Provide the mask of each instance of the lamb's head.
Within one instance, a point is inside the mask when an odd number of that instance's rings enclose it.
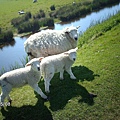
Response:
[[[44,57],[39,57],[41,58],[34,58],[27,63],[26,66],[27,68],[27,66],[31,66],[31,70],[32,68],[33,70],[38,72],[39,70],[40,72],[40,63],[43,58]]]
[[[77,48],[78,50],[77,46],[75,49],[72,49],[64,53],[67,54],[68,54],[70,60],[72,60],[74,62],[76,60],[77,54]]]
[[[66,27],[65,32],[68,36],[69,34],[69,37],[76,41],[78,40],[78,28],[81,26],[75,27],[72,26],[67,28]]]

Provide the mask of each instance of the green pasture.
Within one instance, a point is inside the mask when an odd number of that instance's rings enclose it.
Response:
[[[18,119],[21,120],[31,120],[29,119],[36,120],[120,120],[120,12],[118,14],[112,17],[108,20],[102,23],[97,25],[90,28],[80,37],[78,46],[79,48],[77,54],[77,59],[75,63],[72,68],[73,72],[77,78],[76,80],[71,80],[66,72],[64,75],[65,80],[59,81],[59,74],[55,74],[54,78],[52,79],[50,88],[49,101],[42,100],[40,96],[36,93],[28,86],[20,88],[14,89],[10,94],[13,100],[12,106],[5,106],[4,109],[1,109],[0,116],[0,120],[4,119],[7,120],[9,119],[14,120]],[[44,81],[43,80],[38,84],[44,92]],[[92,93],[98,96],[93,98],[89,93]],[[7,101],[4,102],[7,103]]]
[[[11,21],[12,19],[17,17],[21,15],[18,14],[18,11],[23,10],[26,12],[31,12],[33,14],[37,13],[40,9],[44,10],[47,14],[51,11],[50,8],[51,5],[55,5],[56,9],[66,4],[72,4],[73,0],[64,0],[66,1],[62,0],[37,0],[39,1],[35,3],[31,2],[34,0],[0,0],[0,27],[5,30],[6,30],[11,27],[12,27],[11,25]],[[76,2],[81,1],[83,0],[76,0]]]

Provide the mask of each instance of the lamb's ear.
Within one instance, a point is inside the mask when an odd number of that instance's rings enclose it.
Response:
[[[77,26],[76,29],[77,29],[81,26]]]
[[[45,57],[40,57],[39,60],[40,61]]]
[[[75,50],[76,52],[78,49],[78,47],[76,47]]]

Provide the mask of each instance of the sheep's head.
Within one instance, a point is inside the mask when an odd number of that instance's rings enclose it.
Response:
[[[65,29],[65,33],[67,33],[70,37],[71,38],[75,40],[76,42],[78,39],[78,28],[81,26],[76,27],[70,26],[72,27],[69,27]]]
[[[64,53],[65,54],[69,56],[69,59],[73,61],[73,63],[76,59],[77,55],[77,53],[76,53],[78,48],[77,47],[74,49],[72,49]]]
[[[27,68],[27,66],[31,66],[31,68],[35,71],[40,71],[40,63],[43,58],[44,57],[39,57],[41,58],[34,58],[27,63],[26,66]]]

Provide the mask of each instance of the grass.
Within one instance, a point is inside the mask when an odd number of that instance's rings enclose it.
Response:
[[[65,78],[62,82],[59,79],[59,74],[56,74],[50,83],[52,84],[50,88],[49,101],[43,101],[39,95],[35,93],[29,86],[27,86],[17,89],[12,89],[11,96],[13,100],[12,106],[8,106],[1,110],[0,115],[0,119],[13,119],[11,120],[20,119],[27,120],[31,118],[35,120],[41,119],[39,120],[120,120],[120,93],[119,95],[120,89],[120,31],[120,22],[118,21],[120,17],[120,12],[106,21],[90,28],[80,37],[79,41],[79,45],[78,56],[76,61],[72,68],[72,69],[77,79],[72,81],[67,73],[64,74]],[[42,80],[39,85],[44,92],[44,83]],[[97,94],[97,97],[93,98],[89,96],[89,93]],[[103,34],[98,35],[99,31]],[[109,27],[111,29],[105,29]]]
[[[70,4],[74,1],[72,0],[61,1],[57,0],[38,0],[38,2],[34,3],[32,3],[32,0],[0,0],[0,27],[5,30],[6,30],[12,27],[11,25],[11,21],[14,17],[15,18],[19,16],[18,13],[18,11],[23,10],[26,12],[30,12],[29,11],[33,14],[35,14],[41,9],[45,11],[45,13],[49,13],[50,11],[50,7],[51,5],[55,5],[56,9],[66,4]],[[83,1],[81,0],[76,0],[76,2],[79,1]],[[46,3],[48,4],[45,4]]]

